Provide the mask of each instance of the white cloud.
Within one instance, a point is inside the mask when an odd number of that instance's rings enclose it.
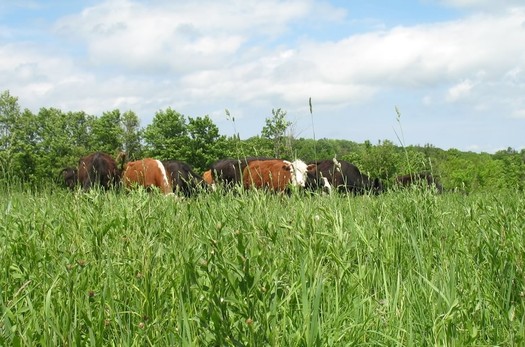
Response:
[[[412,26],[401,26],[358,34],[349,34],[341,39],[319,41],[304,34],[294,32],[294,25],[307,23],[316,17],[316,23],[348,20],[346,11],[313,0],[269,1],[243,1],[239,0],[186,2],[160,1],[144,2],[117,0],[103,2],[55,22],[53,40],[61,45],[53,46],[46,42],[0,43],[0,85],[8,86],[12,94],[20,97],[23,107],[55,106],[67,110],[82,110],[96,114],[115,108],[131,109],[147,120],[155,111],[169,106],[194,112],[214,113],[219,119],[227,107],[240,118],[254,117],[258,108],[282,107],[288,110],[299,110],[311,96],[317,106],[326,105],[332,111],[351,105],[385,102],[381,98],[390,92],[411,96],[414,104],[423,105],[426,112],[448,101],[450,107],[456,100],[477,113],[497,106],[501,112],[494,116],[522,118],[525,109],[523,73],[525,66],[525,7],[515,6],[518,2],[504,1],[505,10],[475,14],[452,21]],[[489,1],[451,1],[446,1],[449,6],[485,8]],[[18,30],[6,28],[12,37]]]
[[[513,112],[512,117],[514,118],[521,119],[525,119],[525,108],[521,109],[517,109]]]
[[[275,37],[285,31],[290,22],[302,18],[312,10],[311,1],[231,1],[167,2],[157,7],[155,2],[147,6],[137,2],[119,0],[106,2],[84,10],[81,14],[64,18],[57,23],[56,31],[72,38],[72,40],[81,39],[87,41],[92,61],[96,64],[113,64],[118,63],[133,69],[187,71],[219,67],[229,63],[244,44],[248,44],[250,39],[258,36]]]
[[[447,101],[452,102],[456,101],[469,95],[474,86],[473,82],[467,79],[455,85],[448,90],[447,97],[446,96]]]
[[[495,11],[505,11],[510,8],[522,6],[523,4],[522,0],[500,0],[496,1],[492,0],[437,0],[437,2],[449,6],[461,8],[469,8],[486,10]]]

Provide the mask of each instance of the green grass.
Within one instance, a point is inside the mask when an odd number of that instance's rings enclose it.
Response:
[[[524,345],[524,311],[525,196],[513,191],[465,196],[453,193],[440,195],[416,191],[391,192],[377,197],[278,195],[250,192],[241,195],[214,193],[184,200],[141,192],[129,194],[94,192],[83,194],[47,190],[28,192],[18,189],[0,194],[0,272],[0,346],[112,346],[329,346],[405,346]]]

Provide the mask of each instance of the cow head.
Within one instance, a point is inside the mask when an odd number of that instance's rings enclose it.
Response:
[[[72,167],[66,167],[61,171],[61,175],[63,179],[63,181],[66,187],[70,189],[74,189],[78,181],[78,172],[76,168]]]
[[[307,181],[308,171],[310,166],[306,164],[306,163],[298,159],[290,163],[291,162],[286,162],[291,164],[291,183],[298,186],[305,187]]]

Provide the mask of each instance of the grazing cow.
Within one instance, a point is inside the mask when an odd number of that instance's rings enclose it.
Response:
[[[76,167],[65,167],[61,172],[62,181],[65,185],[68,188],[72,190],[74,189],[78,182],[78,171]]]
[[[375,194],[381,193],[383,189],[382,183],[378,178],[372,179],[366,175],[360,172],[356,166],[346,161],[339,161],[335,159],[329,160],[323,160],[310,164],[315,167],[309,171],[307,188],[317,188],[321,186],[327,187],[326,181],[340,192],[358,194],[362,194],[366,192],[371,192]]]
[[[443,188],[441,184],[438,179],[433,176],[430,172],[421,172],[419,173],[409,174],[398,176],[395,179],[396,186],[405,188],[410,186],[429,187],[434,187],[439,193],[443,193]]]
[[[233,159],[223,159],[216,162],[210,166],[212,177],[212,181],[223,184],[226,187],[230,188],[237,184],[241,182],[243,175],[243,169],[247,166],[249,162],[257,160],[261,161],[264,160],[272,160],[275,158],[259,157],[245,157],[247,158]]]
[[[188,197],[198,189],[199,187],[204,188],[205,184],[200,176],[194,172],[190,166],[186,163],[181,161],[175,160],[165,160],[167,161],[162,161],[171,184],[174,192],[181,192]]]
[[[86,191],[95,186],[98,185],[105,189],[109,189],[111,187],[116,186],[119,181],[121,171],[117,166],[116,161],[108,154],[100,152],[96,152],[80,159],[78,167],[78,181],[82,187]]]
[[[293,162],[275,159],[260,161],[258,160],[250,161],[243,171],[243,183],[245,188],[247,189],[251,187],[268,189],[281,192],[287,190],[290,185],[304,187],[306,183],[308,165],[300,160],[296,160]]]
[[[122,179],[124,186],[129,189],[135,186],[142,186],[148,189],[158,186],[163,194],[173,194],[173,189],[165,168],[161,161],[151,158],[146,158],[141,160],[126,163]]]

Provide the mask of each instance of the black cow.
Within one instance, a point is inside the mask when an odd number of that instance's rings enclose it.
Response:
[[[420,172],[417,173],[402,175],[396,177],[395,182],[398,187],[406,188],[411,186],[428,187],[435,187],[438,193],[443,193],[443,187],[437,178],[433,176],[430,172]]]
[[[261,161],[268,160],[272,160],[276,158],[262,157],[244,157],[246,158],[232,159],[223,159],[218,161],[214,163],[210,166],[213,182],[217,183],[222,184],[226,187],[230,188],[237,184],[239,184],[242,182],[243,172],[244,168],[248,165],[249,162],[257,160]]]
[[[309,177],[307,183],[307,187],[312,188],[318,188],[325,185],[327,180],[329,184],[340,192],[358,194],[363,194],[367,192],[378,194],[383,191],[383,186],[381,182],[378,178],[372,179],[368,176],[360,172],[358,168],[353,164],[343,160],[339,161],[335,159],[329,160],[325,160],[314,162],[315,168],[309,172]]]
[[[73,167],[67,167],[62,170],[60,175],[62,179],[62,181],[65,185],[68,188],[72,190],[74,189],[78,182],[78,172],[77,168]]]
[[[180,192],[188,197],[198,190],[206,187],[206,184],[203,180],[201,176],[196,173],[192,170],[191,166],[184,162],[176,160],[167,160],[162,162],[166,170],[167,175],[173,188],[173,192]]]
[[[106,153],[96,152],[80,159],[78,166],[78,180],[83,190],[88,190],[97,185],[105,189],[108,189],[117,185],[120,180],[121,171],[117,166],[115,159]]]

